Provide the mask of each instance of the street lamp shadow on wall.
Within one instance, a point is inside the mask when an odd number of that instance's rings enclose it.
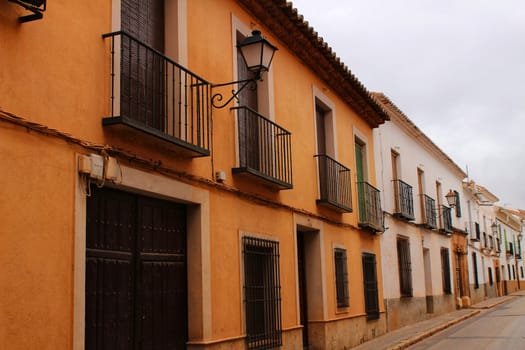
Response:
[[[269,71],[275,52],[279,49],[273,45],[262,36],[260,31],[254,29],[251,36],[247,37],[240,43],[236,46],[240,49],[243,60],[249,70],[254,74],[253,78],[246,79],[211,85],[212,89],[229,85],[241,85],[237,90],[231,90],[232,96],[221,104],[224,97],[220,92],[213,94],[211,100],[213,108],[223,108],[229,104],[232,100],[238,96],[240,92],[246,88],[250,84],[262,79],[262,73]]]
[[[33,12],[33,14],[19,17],[19,23],[23,23],[44,18],[42,13],[46,10],[46,4],[47,0],[7,0],[17,4],[21,6],[27,10]]]

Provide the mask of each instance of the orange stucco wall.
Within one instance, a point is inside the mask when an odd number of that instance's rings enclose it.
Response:
[[[0,203],[2,222],[0,226],[0,327],[0,347],[7,349],[66,349],[71,347],[72,315],[72,306],[73,210],[74,168],[75,160],[74,153],[60,141],[45,139],[36,134],[1,124],[0,129],[0,162],[4,165],[0,181],[2,192]]]
[[[315,202],[318,197],[314,113],[314,86],[333,103],[336,113],[337,160],[351,168],[355,181],[354,128],[367,138],[369,182],[374,183],[372,129],[322,81],[276,38],[234,1],[226,0],[187,1],[187,40],[188,68],[211,82],[218,83],[233,80],[232,14],[246,26],[261,29],[264,35],[279,48],[271,68],[275,122],[292,132],[293,189],[277,192],[233,176],[230,169],[235,166],[235,115],[227,108],[213,110],[213,156],[194,159],[182,159],[158,147],[147,146],[139,140],[126,140],[106,132],[101,125],[101,118],[109,115],[109,60],[108,43],[100,35],[111,31],[111,1],[50,1],[44,19],[20,25],[16,17],[25,13],[20,7],[6,1],[0,2],[0,42],[2,50],[0,70],[0,106],[2,110],[95,144],[116,146],[163,165],[213,182],[213,171],[221,170],[227,172],[226,187],[285,205],[280,207],[251,201],[231,191],[225,191],[205,185],[200,186],[210,192],[211,331],[211,341],[244,335],[240,236],[241,232],[266,236],[279,240],[283,329],[298,327],[295,240],[294,212],[324,220],[322,232],[325,275],[326,297],[327,320],[350,318],[364,315],[361,256],[364,251],[377,253],[380,304],[383,311],[379,241],[378,237],[357,229],[357,212],[340,214],[318,207]],[[0,160],[4,170],[0,175],[0,212],[2,216],[0,233],[0,349],[71,349],[73,345],[74,312],[79,306],[74,303],[75,254],[85,254],[75,246],[75,211],[77,170],[76,153],[88,151],[64,141],[0,121]],[[342,313],[336,307],[333,256],[333,244],[345,246],[348,252],[350,307]],[[352,185],[354,209],[358,205],[354,181]],[[138,166],[127,159],[126,166]]]

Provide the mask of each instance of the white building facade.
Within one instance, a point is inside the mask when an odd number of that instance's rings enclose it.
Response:
[[[381,241],[384,292],[388,329],[392,330],[443,313],[453,311],[457,304],[455,295],[457,275],[457,266],[451,242],[454,234],[465,236],[465,227],[462,216],[462,181],[467,175],[384,95],[377,92],[374,97],[380,102],[388,113],[391,120],[374,130],[374,142],[376,161],[376,180],[382,195],[382,206],[385,213],[385,232],[382,236]],[[449,205],[446,197],[450,193],[454,194],[454,209]]]

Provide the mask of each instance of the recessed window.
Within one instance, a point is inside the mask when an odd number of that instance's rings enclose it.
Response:
[[[362,255],[363,275],[364,286],[365,302],[365,311],[367,315],[367,320],[374,320],[379,318],[379,311],[378,288],[377,277],[376,258],[375,254],[365,253]]]
[[[402,297],[412,297],[412,275],[411,264],[410,249],[409,240],[406,238],[401,238],[401,237],[397,239],[398,266],[399,270],[399,274],[400,292]]]
[[[452,293],[451,286],[450,269],[449,250],[446,248],[442,248],[441,251],[442,274],[443,293],[447,294],[451,294]]]
[[[473,268],[474,276],[474,288],[477,289],[479,288],[479,282],[477,264],[477,257],[475,252],[473,252],[472,255]]]
[[[243,237],[244,277],[244,290],[246,321],[247,349],[266,349],[282,345],[281,307],[280,288],[279,253],[279,242],[250,237]]]
[[[336,286],[337,308],[349,307],[348,279],[347,264],[347,258],[346,249],[336,248],[334,251],[335,273]]]

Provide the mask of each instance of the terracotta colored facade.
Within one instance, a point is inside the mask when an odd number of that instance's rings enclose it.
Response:
[[[3,53],[0,74],[0,157],[3,162],[0,237],[0,349],[87,349],[109,340],[125,346],[155,339],[148,332],[174,333],[157,324],[160,316],[173,317],[170,301],[183,299],[177,317],[179,338],[169,340],[189,349],[232,349],[257,348],[264,343],[295,350],[307,342],[311,349],[350,347],[386,332],[379,237],[382,226],[382,212],[376,191],[372,130],[389,118],[367,91],[286,1],[220,0],[166,1],[163,7],[144,10],[152,31],[160,25],[151,17],[160,12],[163,38],[156,42],[155,35],[132,24],[134,7],[124,10],[122,1],[50,1],[41,20],[20,24],[17,19],[28,11],[8,1],[0,2],[0,26]],[[211,106],[216,92],[228,98],[232,87],[215,85],[240,79],[244,73],[235,46],[256,28],[278,49],[269,71],[257,85],[255,112],[244,107],[245,95],[221,109]],[[267,293],[262,303],[247,291],[255,290],[259,282]],[[172,299],[148,292],[182,293]],[[129,27],[145,39],[117,31]],[[329,175],[329,165],[346,175]],[[112,309],[117,304],[130,313]],[[112,234],[126,239],[111,241]],[[247,120],[256,120],[250,129]],[[145,243],[149,237],[158,243]]]

